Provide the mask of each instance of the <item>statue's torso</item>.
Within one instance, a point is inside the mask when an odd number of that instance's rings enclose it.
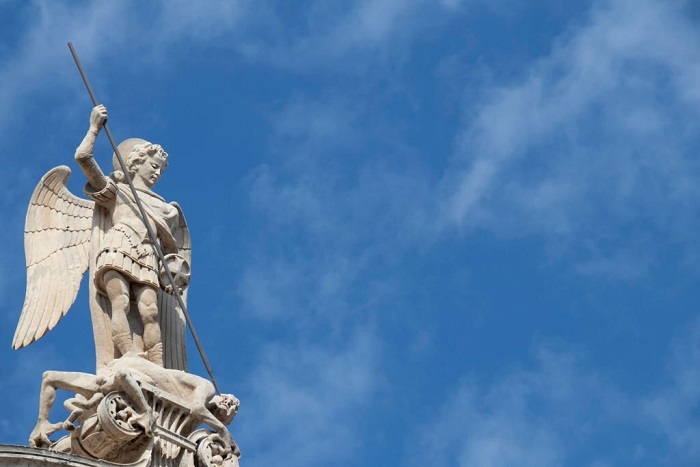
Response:
[[[113,195],[102,199],[93,199],[106,211],[105,215],[109,217],[111,226],[105,233],[103,241],[96,258],[96,284],[99,290],[104,290],[102,275],[108,270],[116,270],[133,282],[151,286],[155,288],[159,287],[159,273],[157,257],[151,240],[131,194],[129,186],[123,183],[113,185]],[[160,196],[149,190],[138,190],[138,195],[148,214],[156,219],[149,219],[156,232],[153,222],[160,220],[172,233],[179,222],[179,211]]]

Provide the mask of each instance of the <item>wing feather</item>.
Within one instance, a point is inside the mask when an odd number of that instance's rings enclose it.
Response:
[[[61,298],[60,302],[57,301],[58,305],[63,309],[68,310],[72,304],[77,294],[79,288],[80,282],[64,282],[61,292]],[[80,264],[78,261],[78,248],[73,247],[66,250],[67,261],[66,265],[68,274],[74,274],[76,269],[80,269]],[[62,314],[52,314],[48,327],[49,330],[54,328],[60,320]],[[75,233],[71,232],[71,246],[75,245]]]
[[[27,286],[25,300],[13,341],[13,348],[17,349],[29,345],[55,326],[66,313],[76,298],[81,279],[88,266],[90,240],[94,202],[75,197],[65,186],[71,170],[64,165],[51,170],[41,179],[31,198],[25,225],[25,253],[27,265]]]
[[[28,276],[27,292],[25,298],[23,309],[35,307],[38,300],[38,294],[36,288],[36,280],[30,280]],[[17,336],[26,336],[30,325],[32,317],[27,314],[22,314],[15,334]],[[16,336],[13,344],[13,348],[20,348],[14,346],[19,342]],[[24,346],[23,341],[20,346]]]
[[[35,331],[34,339],[38,339],[36,334],[43,334],[44,330],[48,330],[52,314],[50,311],[57,309],[56,304],[61,297],[61,293],[62,283],[57,281],[51,281],[51,271],[56,270],[62,266],[57,262],[58,257],[54,255],[49,257],[48,264],[43,269],[41,279],[43,287],[41,287],[42,295],[41,309],[49,311],[36,315],[39,317],[37,326],[32,327]]]
[[[46,292],[46,287],[44,279],[45,275],[45,265],[42,265],[33,271],[31,278],[28,273],[28,284],[30,280],[37,286],[32,287],[32,297],[30,297],[30,304],[34,306],[29,309],[39,309],[44,308],[48,296]],[[26,333],[22,340],[22,346],[26,346],[33,340],[41,318],[41,313],[35,313],[33,314],[28,314],[25,324]]]
[[[53,191],[52,187],[47,187],[50,191],[45,203],[49,206],[54,207],[56,203],[57,198],[58,198],[57,194]]]

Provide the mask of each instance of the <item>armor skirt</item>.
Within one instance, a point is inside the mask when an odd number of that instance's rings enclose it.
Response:
[[[123,225],[116,225],[106,233],[101,247],[97,255],[96,262],[95,284],[99,292],[106,294],[103,274],[109,270],[114,270],[122,274],[131,283],[137,283],[159,288],[158,262],[154,247],[150,242],[140,244],[135,234],[127,227]]]

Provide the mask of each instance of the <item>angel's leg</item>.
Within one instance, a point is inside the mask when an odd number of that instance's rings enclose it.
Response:
[[[136,351],[133,340],[131,336],[131,331],[127,317],[130,307],[129,282],[124,276],[115,270],[110,270],[104,273],[105,290],[111,305],[111,312],[112,336],[115,344],[122,355],[127,353]]]
[[[144,331],[143,335],[144,347],[147,353],[147,357],[150,361],[163,367],[163,350],[160,326],[158,319],[157,292],[155,288],[144,285],[136,288],[136,295],[139,313],[143,323]]]

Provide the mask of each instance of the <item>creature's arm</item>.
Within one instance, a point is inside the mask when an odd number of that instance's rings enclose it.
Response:
[[[98,105],[92,109],[90,117],[90,127],[83,140],[76,150],[75,159],[93,189],[98,192],[104,189],[108,185],[108,180],[92,155],[97,135],[102,128],[107,119],[107,109],[102,105]]]
[[[207,424],[212,427],[225,443],[231,446],[232,453],[238,457],[241,454],[237,444],[228,430],[227,427],[208,410],[204,408],[195,411],[197,416],[201,419],[202,422]]]

